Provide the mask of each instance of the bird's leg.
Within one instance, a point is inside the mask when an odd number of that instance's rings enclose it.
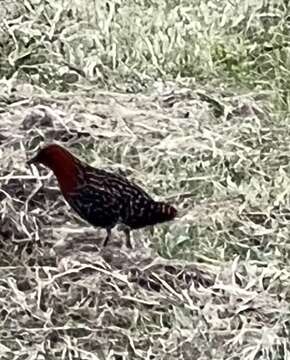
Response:
[[[126,246],[131,249],[133,248],[131,241],[130,232],[130,227],[122,223],[118,225],[118,229],[119,231],[123,231],[125,235]]]
[[[149,230],[152,237],[154,236],[154,226],[149,226]]]
[[[106,228],[107,234],[107,235],[103,243],[103,247],[107,246],[108,243],[111,237],[111,228]]]
[[[125,227],[124,230],[125,235],[126,239],[126,246],[131,249],[132,249],[132,246],[130,234],[130,229],[129,227]]]

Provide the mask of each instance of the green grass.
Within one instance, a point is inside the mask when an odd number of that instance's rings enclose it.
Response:
[[[200,1],[193,4],[189,1],[40,1],[0,2],[0,160],[0,324],[0,359],[174,359],[281,360],[290,358],[289,328],[290,238],[289,211],[290,168],[289,79],[289,6],[287,1]],[[57,141],[94,166],[123,172],[157,198],[169,201],[178,206],[179,214],[177,220],[156,227],[153,236],[147,229],[134,232],[135,249],[131,251],[121,248],[123,237],[117,230],[108,249],[99,250],[104,232],[89,227],[74,216],[59,194],[55,178],[44,169],[31,171],[24,162],[44,142]]]
[[[74,84],[88,82],[100,87],[111,87],[134,92],[145,88],[157,79],[181,79],[188,78],[199,83],[227,84],[233,87],[267,90],[276,92],[275,105],[280,109],[288,110],[289,66],[289,19],[287,2],[283,1],[268,2],[260,1],[225,2],[221,1],[211,2],[197,1],[194,5],[189,1],[166,2],[154,1],[112,1],[107,3],[74,1],[43,1],[27,1],[17,7],[13,1],[0,5],[6,9],[7,16],[2,28],[1,75],[8,77],[13,77],[44,86],[50,89],[66,89]]]

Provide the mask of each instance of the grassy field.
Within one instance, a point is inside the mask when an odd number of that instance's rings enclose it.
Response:
[[[290,239],[290,168],[289,163],[290,145],[289,96],[290,80],[290,11],[288,1],[265,1],[114,0],[105,2],[73,0],[7,0],[0,3],[0,360],[44,360],[48,359],[121,360],[130,359],[163,360],[277,360],[290,359]],[[138,183],[156,197],[174,203],[180,212],[176,221],[155,227],[153,236],[147,229],[134,232],[134,248],[131,252],[123,246],[123,235],[117,229],[108,248],[101,248],[104,230],[90,228],[72,212],[61,197],[54,176],[45,169],[28,168],[25,162],[41,144],[58,141],[94,166],[121,172]]]

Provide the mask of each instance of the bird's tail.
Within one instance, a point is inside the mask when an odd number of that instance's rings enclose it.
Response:
[[[134,210],[129,217],[125,219],[124,223],[133,229],[141,228],[147,226],[154,225],[158,223],[162,223],[168,221],[173,220],[177,214],[177,210],[172,206],[166,203],[162,202],[158,202],[151,200],[150,201],[146,201],[141,205],[136,208],[130,210]]]
[[[166,203],[162,202],[155,202],[154,204],[154,208],[151,204],[151,215],[155,221],[157,223],[161,223],[167,221],[173,220],[176,216],[177,214],[177,210],[172,206]]]

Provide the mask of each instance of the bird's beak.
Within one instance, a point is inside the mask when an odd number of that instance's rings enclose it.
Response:
[[[38,161],[37,154],[36,156],[30,159],[25,163],[29,166],[31,166],[32,164],[36,164]]]

